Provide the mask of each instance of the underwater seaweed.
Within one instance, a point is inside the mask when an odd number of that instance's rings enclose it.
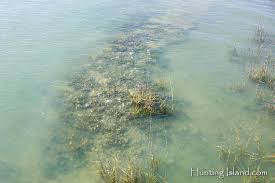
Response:
[[[146,164],[142,166],[142,163],[138,161],[136,157],[130,159],[126,164],[119,161],[117,157],[114,157],[113,159],[106,161],[101,161],[100,163],[99,170],[99,174],[101,178],[101,180],[105,183],[167,183],[167,179],[159,174],[160,162],[159,158],[158,158],[153,155],[147,160],[146,159]]]
[[[110,152],[123,151],[126,155],[129,149],[139,149],[140,154],[145,152],[139,146],[143,141],[135,136],[130,134],[130,130],[137,129],[146,136],[149,129],[151,130],[151,121],[162,119],[175,114],[175,101],[172,90],[172,83],[167,84],[164,80],[160,81],[155,81],[153,75],[166,73],[168,64],[163,67],[161,56],[163,44],[161,43],[165,38],[178,31],[182,32],[182,28],[177,28],[159,23],[142,21],[144,22],[131,27],[131,30],[123,32],[109,43],[109,46],[90,58],[89,62],[81,67],[79,71],[72,75],[62,88],[58,97],[60,124],[55,127],[52,137],[45,151],[46,154],[53,157],[47,161],[45,170],[47,174],[53,177],[61,172],[64,173],[72,170],[75,162],[77,167],[85,166],[87,162],[85,159],[89,153],[96,152],[97,156]],[[107,168],[107,172],[102,170],[101,174],[107,182],[117,182],[117,173],[113,168],[117,169],[114,163],[114,167]],[[169,129],[168,123],[156,123],[159,132],[162,128]],[[125,177],[125,183],[135,180],[135,172],[132,172],[133,176]],[[152,176],[146,175],[146,180],[154,182],[155,180],[153,173]],[[150,119],[150,123],[146,122]]]
[[[264,44],[267,40],[268,35],[267,34],[263,25],[257,25],[255,32],[255,34],[254,39],[256,43],[260,45]]]
[[[256,168],[262,164],[265,156],[266,156],[266,153],[263,147],[261,137],[257,135],[254,133],[248,135],[244,134],[244,129],[242,128],[235,128],[232,133],[233,137],[233,138],[227,141],[221,145],[216,146],[218,151],[220,160],[221,160],[230,168],[236,168],[241,169],[247,167]]]
[[[233,130],[231,138],[227,138],[223,144],[216,146],[218,154],[219,154],[219,158],[225,165],[229,169],[233,168],[237,171],[245,171],[248,167],[252,170],[267,170],[269,167],[271,170],[272,166],[271,164],[274,157],[270,151],[269,153],[263,143],[263,139],[255,133],[255,127],[248,129],[240,127]],[[243,183],[269,183],[273,182],[274,178],[272,174],[270,176],[269,174],[265,176],[254,176],[256,175],[242,176],[241,178]]]
[[[237,93],[241,93],[245,91],[246,89],[246,84],[245,80],[243,80],[238,82],[237,82],[233,84],[230,86],[230,90]]]
[[[243,50],[239,48],[235,47],[230,52],[231,58],[230,60],[241,64],[244,72],[247,76],[248,80],[252,81],[252,82],[256,83],[256,90],[255,99],[257,105],[261,105],[262,109],[268,111],[269,114],[274,114],[275,108],[274,96],[275,88],[275,67],[273,57],[274,59],[274,49],[270,43],[271,40],[274,39],[271,34],[266,31],[263,26],[259,25],[256,28],[255,33],[253,39],[253,44],[247,50]],[[230,89],[235,92],[244,92],[244,84],[240,83],[235,84]]]

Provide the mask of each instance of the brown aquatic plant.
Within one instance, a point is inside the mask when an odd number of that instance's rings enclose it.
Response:
[[[269,103],[265,104],[265,105],[268,111],[269,112],[273,114],[275,114],[275,103]]]
[[[270,78],[270,74],[267,64],[263,64],[261,65],[256,65],[252,67],[249,73],[249,78],[257,83],[266,83],[268,82]]]
[[[266,93],[258,86],[256,89],[256,101],[260,104],[262,104],[265,109],[271,114],[275,114],[275,96],[268,97]]]
[[[240,82],[234,83],[231,87],[230,85],[230,90],[233,92],[240,93],[244,92],[246,89],[246,84],[245,80],[241,80],[243,81],[238,81]]]
[[[119,181],[119,174],[118,176],[119,171],[118,162],[117,158],[115,158],[111,161],[107,161],[103,163],[100,164],[99,174],[104,183],[118,183]]]
[[[162,90],[160,91],[169,90],[169,86],[168,88],[169,82],[167,80],[163,79],[158,79],[160,80],[157,80],[155,85],[157,90]]]
[[[264,158],[266,155],[260,137],[256,135],[252,136],[250,136],[246,142],[242,142],[241,136],[241,132],[240,128],[235,130],[235,135],[234,140],[231,144],[227,145],[224,145],[216,146],[218,150],[219,156],[219,158],[228,166],[226,167],[241,169],[244,167],[248,167],[248,166],[252,168],[257,169],[257,167],[263,163]],[[254,151],[250,150],[254,148]],[[250,147],[252,146],[253,148]]]
[[[260,44],[264,44],[265,43],[267,38],[267,34],[264,28],[264,26],[260,25],[259,24],[256,28],[255,32],[255,36],[254,38],[256,43],[262,45]]]
[[[243,176],[242,181],[242,183],[273,183],[273,182],[275,179],[273,178],[269,178],[265,176],[260,176],[252,175],[254,176],[250,175],[252,176]]]
[[[239,128],[235,129],[234,135],[233,139],[226,143],[217,147],[219,155],[220,160],[222,160],[228,168],[235,168],[236,171],[246,171],[248,166],[252,170],[258,171],[265,170],[269,167],[268,163],[274,163],[275,155],[271,153],[266,152],[263,143],[263,139],[259,136],[253,133],[256,127],[249,129],[245,136],[244,134],[243,129]],[[271,183],[275,180],[273,176],[268,174],[260,176],[259,175],[255,176],[256,175],[243,176],[241,177],[242,183]]]
[[[139,161],[138,161],[136,157],[132,158],[127,161],[127,163],[123,163],[116,157],[108,161],[102,161],[100,162],[99,173],[101,180],[105,183],[167,183],[167,179],[159,174],[160,162],[159,158],[158,158],[153,155],[148,159],[147,160],[145,165],[144,165]]]
[[[263,91],[259,85],[257,85],[256,90],[256,101],[260,103],[264,102],[266,95],[264,91]]]
[[[136,117],[143,116],[166,115],[173,114],[174,110],[174,104],[173,97],[171,96],[164,96],[160,93],[158,93],[151,89],[145,88],[146,89],[141,89],[133,91],[130,91],[130,95],[133,107],[132,116]]]

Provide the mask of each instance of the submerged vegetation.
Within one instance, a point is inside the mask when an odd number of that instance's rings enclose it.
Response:
[[[251,135],[248,139],[248,140],[244,142],[241,138],[241,130],[236,128],[235,132],[235,136],[232,142],[227,142],[226,145],[217,146],[219,154],[219,158],[224,162],[225,162],[226,166],[230,168],[236,168],[239,170],[245,169],[245,168],[249,167],[252,169],[257,169],[259,165],[260,166],[261,166],[266,156],[266,153],[263,148],[260,137]]]
[[[216,146],[217,148],[220,160],[224,163],[226,167],[231,169],[233,168],[237,171],[246,171],[249,166],[251,171],[263,171],[263,170],[267,171],[271,170],[269,173],[271,173],[273,169],[272,169],[272,165],[274,162],[274,154],[268,152],[264,147],[261,137],[255,134],[255,129],[249,129],[251,130],[240,128],[235,128],[232,134],[233,139],[228,138],[220,145]],[[251,175],[242,177],[242,183],[271,183],[274,179],[273,175],[269,175],[261,176]]]
[[[267,33],[263,26],[257,26],[254,35],[249,44],[249,48],[233,48],[230,53],[232,62],[240,65],[243,71],[242,75],[246,76],[230,88],[234,92],[242,93],[240,92],[249,92],[255,90],[255,104],[260,106],[270,114],[275,114],[275,61],[274,63],[275,54],[274,45],[271,44],[275,39],[274,35]],[[260,135],[256,135],[256,128],[251,128],[251,123],[249,127],[242,127],[234,129],[232,134],[224,140],[221,144],[217,146],[219,158],[227,168],[233,168],[237,171],[246,171],[249,166],[250,170],[260,171],[264,170],[268,172],[268,175],[263,176],[255,175],[241,176],[241,183],[271,183],[275,181],[274,173],[274,151],[266,147],[266,145]]]
[[[237,63],[242,65],[247,76],[247,79],[255,83],[256,85],[256,100],[258,104],[262,105],[264,109],[265,109],[271,114],[275,114],[275,61],[274,63],[275,52],[273,44],[274,38],[272,34],[267,33],[263,26],[257,26],[254,36],[251,42],[251,46],[246,50],[239,49],[235,47],[231,52],[231,60]],[[239,84],[231,90],[238,92],[241,92],[245,90],[245,85],[239,85]]]
[[[60,174],[57,172],[67,172],[76,168],[86,165],[85,157],[89,154],[95,153],[98,157],[103,155],[108,156],[108,153],[119,151],[127,155],[128,151],[137,151],[142,154],[146,150],[140,147],[143,142],[141,137],[147,138],[148,133],[151,129],[152,124],[158,126],[159,133],[163,127],[167,130],[166,122],[153,124],[159,119],[164,119],[168,116],[175,115],[176,107],[176,103],[173,94],[172,83],[166,79],[154,81],[155,76],[162,75],[167,72],[167,63],[162,63],[162,46],[165,45],[165,38],[177,32],[182,32],[182,27],[173,27],[172,24],[167,25],[149,20],[126,31],[112,41],[109,46],[100,53],[91,57],[91,60],[86,64],[72,77],[68,83],[62,86],[59,103],[60,107],[59,114],[61,123],[55,127],[51,141],[44,152],[52,158],[48,160],[46,167],[46,174],[51,177]],[[123,176],[124,182],[137,182],[131,179],[136,177],[128,177],[125,175],[117,174],[115,164],[102,165],[101,177],[104,177],[105,182],[117,182],[109,178],[112,176]],[[155,175],[147,175],[144,171],[140,172],[129,172],[134,170],[126,169],[127,173],[141,174],[132,176],[141,176],[139,182],[149,181],[157,183]],[[159,136],[157,140],[162,140]],[[134,135],[131,131],[135,131]]]
[[[241,81],[240,81],[236,83],[234,83],[231,87],[230,85],[230,90],[234,92],[241,93],[245,91],[246,89],[246,82],[247,81],[243,80]]]
[[[123,163],[118,160],[119,159],[115,157],[111,160],[107,161],[101,161],[99,170],[99,174],[101,178],[101,180],[105,183],[168,183],[166,178],[160,175],[160,159],[153,155],[144,163],[138,161],[137,158],[132,159],[128,160],[128,163]]]
[[[155,77],[163,76],[167,71],[168,64],[162,58],[162,49],[165,44],[166,38],[182,31],[182,28],[170,24],[166,25],[152,21],[145,21],[122,33],[110,42],[109,46],[96,55],[92,55],[89,62],[81,67],[62,88],[59,98],[60,108],[59,112],[60,124],[54,128],[51,140],[45,151],[50,158],[47,162],[45,172],[47,176],[52,177],[86,166],[90,159],[97,160],[101,158],[99,169],[99,177],[103,183],[167,183],[167,178],[161,174],[159,160],[154,156],[145,162],[133,158],[127,159],[132,152],[136,153],[139,157],[143,157],[151,146],[153,138],[157,139],[156,142],[165,141],[166,144],[168,139],[152,132],[152,125],[156,126],[159,133],[165,130],[165,135],[171,124],[168,117],[175,116],[180,113],[177,108],[178,100],[174,96],[172,82],[167,78],[156,80]],[[268,109],[270,113],[275,113],[274,90],[274,64],[272,60],[273,55],[269,56],[266,50],[270,48],[269,37],[262,29],[257,29],[253,43],[254,47],[246,51],[240,51],[235,47],[232,52],[232,60],[244,66],[247,77],[230,88],[234,92],[246,92],[248,80],[256,86],[256,102]],[[219,157],[228,167],[242,170],[249,167],[257,170],[274,162],[274,154],[266,152],[259,136],[250,135],[244,138],[241,130],[237,130],[233,141],[225,142],[218,146]],[[243,183],[266,183],[271,182],[269,177],[243,177]],[[110,154],[120,153],[120,158],[115,157],[108,161]],[[144,143],[151,144],[145,147]],[[168,133],[168,137],[173,135]]]

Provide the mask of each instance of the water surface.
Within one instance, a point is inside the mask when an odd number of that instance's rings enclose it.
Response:
[[[175,95],[180,101],[184,101],[182,108],[184,115],[171,121],[171,128],[168,135],[171,139],[165,147],[159,147],[167,164],[167,175],[170,182],[218,182],[217,177],[197,178],[188,176],[190,167],[222,167],[216,151],[216,146],[221,140],[220,136],[230,134],[230,129],[240,125],[247,126],[256,126],[258,134],[262,135],[268,151],[274,151],[274,116],[270,115],[263,111],[253,110],[255,104],[254,97],[254,91],[236,94],[229,91],[228,87],[243,76],[242,67],[229,62],[231,49],[236,45],[246,46],[247,41],[253,34],[258,23],[264,24],[267,31],[271,32],[275,29],[274,2],[266,0],[250,1],[220,1],[176,0],[168,1],[164,0],[156,1],[110,1],[106,0],[86,1],[54,1],[50,0],[24,1],[10,1],[2,0],[0,4],[0,84],[0,162],[8,166],[11,173],[4,177],[4,181],[17,182],[93,182],[93,174],[89,168],[71,172],[56,180],[48,179],[44,174],[43,151],[51,133],[53,126],[58,123],[57,114],[53,111],[56,94],[60,85],[70,78],[82,64],[86,63],[91,55],[95,55],[102,49],[108,46],[109,42],[125,30],[124,25],[130,25],[148,18],[160,17],[164,23],[173,23],[177,21],[192,28],[184,31],[178,41],[171,40],[171,44],[167,44],[162,54],[162,58],[167,61],[170,69],[167,75],[173,82]],[[7,171],[7,166],[0,166]],[[226,180],[231,183],[236,180]]]

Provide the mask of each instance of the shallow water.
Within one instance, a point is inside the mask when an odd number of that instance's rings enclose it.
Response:
[[[254,99],[255,91],[249,91],[239,94],[230,92],[228,88],[242,77],[243,73],[240,66],[229,62],[230,57],[229,52],[236,45],[246,46],[247,40],[251,38],[257,24],[264,24],[267,31],[272,32],[275,27],[275,2],[266,0],[250,1],[204,1],[192,0],[182,1],[178,0],[168,1],[114,1],[103,0],[89,1],[62,1],[58,2],[50,0],[40,1],[10,1],[2,0],[0,4],[0,74],[0,170],[10,173],[0,174],[0,178],[5,182],[88,182],[94,182],[94,167],[90,166],[62,175],[57,179],[50,179],[43,173],[45,156],[43,152],[53,128],[58,122],[57,113],[53,110],[59,86],[78,70],[80,65],[85,64],[91,55],[95,55],[103,48],[107,47],[110,41],[129,28],[122,25],[131,25],[149,17],[153,19],[161,17],[162,23],[176,23],[193,27],[184,31],[176,41],[171,36],[170,44],[165,45],[161,57],[168,62],[169,71],[164,75],[173,81],[175,95],[178,100],[184,102],[180,109],[185,114],[173,119],[168,119],[171,126],[164,136],[169,135],[168,143],[157,148],[166,163],[167,175],[169,182],[219,182],[218,177],[190,177],[190,167],[207,168],[221,168],[222,164],[218,157],[216,146],[220,144],[223,135],[229,138],[233,136],[229,129],[242,125],[247,129],[255,126],[255,132],[261,135],[268,152],[274,153],[274,117],[256,108]],[[239,182],[241,181],[229,178],[225,182]]]

